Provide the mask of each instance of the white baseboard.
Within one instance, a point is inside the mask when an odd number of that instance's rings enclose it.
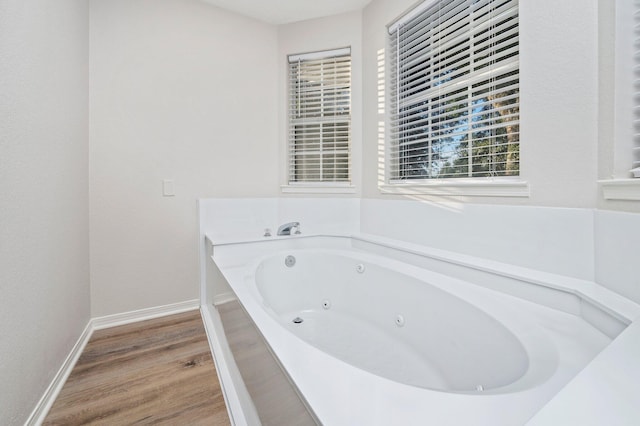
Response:
[[[94,330],[98,330],[132,323],[161,317],[165,316],[189,311],[199,309],[200,303],[198,299],[197,299],[166,305],[148,308],[127,312],[94,318],[91,320]]]
[[[198,299],[166,305],[100,317],[92,318],[88,323],[74,346],[31,414],[24,425],[31,426],[41,425],[64,385],[72,370],[89,340],[95,330],[103,329],[161,317],[199,309],[200,303]]]
[[[92,321],[90,320],[86,326],[72,349],[41,398],[29,417],[24,425],[41,425],[65,383],[77,361],[81,355],[93,332]]]
[[[214,306],[215,306],[226,303],[232,301],[237,300],[236,294],[231,291],[228,292],[222,293],[215,296],[214,295],[213,302]]]

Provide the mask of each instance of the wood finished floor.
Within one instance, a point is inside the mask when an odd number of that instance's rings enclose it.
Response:
[[[45,420],[43,425],[99,425],[161,424],[174,425],[230,425],[229,419],[199,311],[193,311],[142,322],[96,331],[92,336]]]

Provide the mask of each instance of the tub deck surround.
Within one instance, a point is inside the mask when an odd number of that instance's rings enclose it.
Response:
[[[640,392],[640,325],[639,317],[599,355],[544,407],[533,418],[527,425],[534,426],[564,425],[599,426],[603,425],[634,426],[640,424],[640,409],[638,404]]]
[[[623,362],[626,354],[616,351],[616,345],[607,346],[620,331],[622,339],[638,327],[624,327],[640,314],[639,306],[595,284],[455,254],[368,235],[344,236],[306,236],[213,242],[213,260],[319,419],[325,424],[423,424],[428,421],[438,424],[526,424],[548,401],[571,400],[561,389],[573,380],[589,380],[591,370],[596,378],[599,373],[587,366],[595,355],[594,365],[603,356]],[[364,261],[394,269],[400,267],[403,273],[425,280],[462,299],[477,300],[479,308],[502,321],[510,316],[526,318],[510,325],[510,330],[523,342],[535,371],[514,382],[509,393],[509,386],[476,394],[472,392],[444,392],[403,384],[354,367],[293,334],[273,310],[265,309],[263,296],[255,283],[255,269],[265,259],[277,253],[283,255],[315,251],[343,251],[346,256],[356,256]],[[434,259],[469,271],[492,275],[499,283],[492,287],[486,277],[474,284],[425,270],[415,258]],[[532,288],[539,288],[566,296],[558,305],[553,295],[536,293]],[[545,342],[550,345],[551,350],[535,352],[536,343]],[[621,383],[622,391],[640,378],[632,376]],[[526,329],[538,331],[527,334]]]

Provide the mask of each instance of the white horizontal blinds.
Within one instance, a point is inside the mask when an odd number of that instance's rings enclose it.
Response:
[[[335,51],[293,56],[289,60],[289,182],[350,182],[350,141],[351,67],[350,49],[341,49]]]
[[[392,26],[390,36],[391,72],[390,90],[392,103],[390,161],[390,180],[496,176],[519,176],[519,57],[518,0],[441,0],[433,3],[420,12]]]
[[[633,79],[633,84],[634,98],[633,103],[634,107],[633,114],[633,122],[634,126],[633,133],[633,151],[632,168],[635,169],[640,167],[640,0],[634,0],[634,43],[633,47],[634,53],[633,64],[634,62]]]

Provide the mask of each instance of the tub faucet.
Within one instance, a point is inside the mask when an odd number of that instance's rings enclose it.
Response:
[[[300,228],[300,223],[298,222],[290,222],[285,224],[284,224],[279,227],[277,233],[278,236],[291,235],[292,235],[292,231],[295,227],[295,234],[299,234],[301,233]]]

